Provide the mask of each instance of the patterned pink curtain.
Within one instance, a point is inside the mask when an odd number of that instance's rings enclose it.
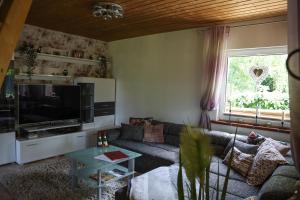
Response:
[[[200,103],[201,113],[200,117],[199,126],[204,128],[211,129],[209,116],[208,112],[214,109],[219,104],[220,90],[224,75],[225,71],[226,63],[226,56],[227,42],[230,28],[227,26],[215,26],[210,28],[205,34],[204,39],[204,63],[202,75],[202,88],[203,88],[201,101]]]

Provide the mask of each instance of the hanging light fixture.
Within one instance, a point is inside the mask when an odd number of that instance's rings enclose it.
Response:
[[[110,20],[114,18],[122,18],[123,16],[123,8],[119,5],[114,3],[104,2],[100,2],[95,5],[94,4],[93,11],[93,15],[96,17],[101,17],[105,20]]]

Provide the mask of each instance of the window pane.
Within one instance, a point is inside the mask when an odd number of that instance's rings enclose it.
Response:
[[[231,108],[232,114],[238,114],[256,117],[256,110],[258,110],[258,116],[261,117],[281,119],[284,111],[285,119],[289,119],[289,107],[288,84],[288,75],[285,66],[287,55],[267,55],[265,56],[254,56],[232,57],[228,57],[228,71],[226,95],[226,103],[225,112],[229,112],[231,104]],[[265,77],[259,82],[257,81],[260,77]]]

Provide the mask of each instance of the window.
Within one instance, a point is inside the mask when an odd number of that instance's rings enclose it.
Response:
[[[288,120],[290,119],[289,112],[288,78],[288,74],[285,67],[285,62],[287,57],[286,48],[282,47],[268,48],[229,51],[228,56],[228,65],[226,91],[224,114],[228,114],[251,117],[256,117],[263,119]]]

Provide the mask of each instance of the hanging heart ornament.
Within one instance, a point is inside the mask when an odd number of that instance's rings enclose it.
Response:
[[[250,68],[249,72],[253,80],[258,84],[259,84],[268,76],[269,72],[269,71],[268,67],[262,66],[254,66]]]

